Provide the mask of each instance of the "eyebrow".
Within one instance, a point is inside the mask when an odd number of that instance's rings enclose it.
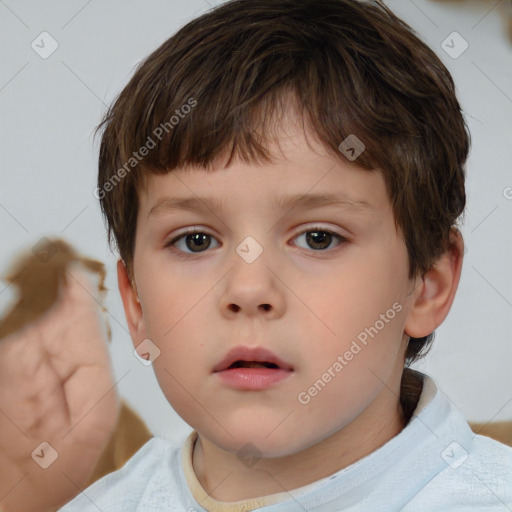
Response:
[[[272,206],[280,210],[290,210],[297,207],[305,209],[311,209],[330,206],[336,206],[350,209],[357,213],[366,213],[375,208],[366,201],[357,199],[345,193],[339,193],[337,194],[297,194],[275,198],[272,203]],[[212,210],[215,211],[223,211],[225,203],[215,197],[196,197],[164,197],[158,200],[148,213],[147,220],[151,216],[163,214],[181,210],[198,211]]]

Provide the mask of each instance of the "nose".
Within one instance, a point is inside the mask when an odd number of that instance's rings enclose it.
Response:
[[[231,268],[226,277],[224,289],[220,301],[220,306],[223,314],[229,317],[240,314],[252,317],[263,315],[267,318],[271,319],[280,317],[283,313],[284,305],[283,284],[279,277],[279,272],[269,264],[269,254],[264,250],[253,262],[248,262],[236,252],[231,261]]]

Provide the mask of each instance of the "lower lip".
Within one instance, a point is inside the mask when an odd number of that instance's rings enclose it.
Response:
[[[281,369],[259,368],[234,368],[221,371],[216,373],[221,381],[226,385],[233,388],[241,390],[261,390],[266,389],[290,376],[293,371]]]

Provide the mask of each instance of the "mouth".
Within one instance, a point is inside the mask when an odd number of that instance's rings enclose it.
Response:
[[[230,350],[226,355],[213,369],[213,373],[236,369],[260,369],[293,371],[293,367],[289,364],[270,351],[262,347],[250,347],[238,346]]]
[[[272,389],[288,379],[294,371],[294,368],[289,364],[270,351],[262,347],[249,347],[239,346],[230,350],[226,355],[213,369],[213,373],[221,384],[238,392],[245,391],[257,392]]]

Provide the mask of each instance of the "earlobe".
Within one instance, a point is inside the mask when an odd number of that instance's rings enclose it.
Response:
[[[118,285],[123,303],[126,318],[131,337],[134,344],[138,344],[142,340],[146,338],[145,331],[142,307],[136,290],[135,284],[131,282],[124,262],[120,259],[117,263],[117,267]]]
[[[414,298],[405,324],[405,334],[415,338],[419,338],[429,335],[444,321],[451,308],[459,282],[462,267],[464,248],[462,235],[456,228],[452,228],[450,235],[450,245],[448,250],[437,260],[432,269],[425,274],[413,293]]]

